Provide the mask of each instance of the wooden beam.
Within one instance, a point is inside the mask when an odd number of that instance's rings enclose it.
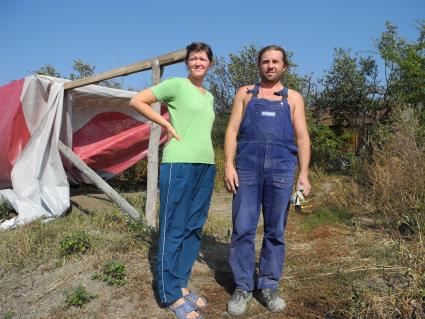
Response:
[[[145,208],[145,216],[147,224],[152,227],[156,227],[157,215],[157,204],[158,182],[158,174],[159,158],[158,154],[161,131],[161,126],[160,126],[152,122],[151,127],[148,152],[147,181],[146,203]],[[161,68],[160,63],[157,59],[152,62],[152,85],[155,85],[159,83],[161,79]],[[160,113],[161,103],[158,102],[151,105],[155,112]]]
[[[58,143],[58,147],[62,155],[67,159],[83,173],[91,180],[93,184],[103,191],[110,199],[116,203],[127,216],[135,220],[140,219],[140,215],[138,211],[132,206],[108,184],[98,175],[69,148],[64,144],[60,140]]]
[[[108,71],[95,75],[72,81],[64,83],[64,90],[74,89],[80,87],[116,77],[126,75],[132,74],[138,72],[151,69],[153,60],[157,60],[162,67],[182,62],[184,60],[186,53],[186,49],[183,49],[176,51],[147,60],[146,60],[122,67]]]

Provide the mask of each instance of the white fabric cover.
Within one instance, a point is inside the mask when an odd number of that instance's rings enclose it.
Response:
[[[14,165],[11,176],[13,189],[0,190],[0,195],[4,196],[18,213],[17,216],[0,224],[0,229],[7,229],[30,222],[38,218],[49,219],[64,214],[70,205],[69,198],[69,185],[57,146],[63,123],[69,122],[69,110],[64,110],[63,106],[64,94],[63,83],[48,81],[30,77],[25,82],[22,94],[23,100],[27,99],[32,101],[31,105],[36,105],[38,109],[33,108],[34,112],[25,112],[26,122],[33,124],[28,126],[32,136]]]

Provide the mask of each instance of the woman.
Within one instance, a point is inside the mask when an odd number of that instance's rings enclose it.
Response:
[[[202,228],[206,220],[214,184],[215,171],[214,154],[211,138],[211,132],[215,116],[213,110],[213,96],[201,86],[213,60],[212,49],[205,43],[197,42],[187,46],[185,61],[189,73],[187,78],[171,78],[140,92],[130,100],[130,105],[147,118],[167,129],[169,141],[164,149],[160,172],[160,235],[157,258],[156,273],[156,282],[159,296],[162,302],[180,318],[203,318],[199,310],[207,306],[206,298],[189,292],[188,280],[192,267],[199,253]],[[151,109],[150,105],[158,101],[167,103],[170,116],[170,123]]]

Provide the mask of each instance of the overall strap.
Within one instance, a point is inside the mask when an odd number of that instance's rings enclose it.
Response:
[[[259,88],[260,84],[258,83],[254,85],[253,89],[247,89],[247,93],[250,94],[251,94],[253,95],[251,96],[256,98],[258,96],[259,92]]]
[[[274,92],[274,96],[275,95],[281,96],[282,101],[286,100],[288,97],[288,89],[289,88],[285,87],[283,89],[277,92]]]

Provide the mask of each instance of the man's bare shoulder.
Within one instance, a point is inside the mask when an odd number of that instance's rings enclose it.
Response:
[[[237,94],[242,94],[240,95],[244,94],[244,95],[248,94],[248,91],[253,89],[254,87],[254,85],[243,85],[245,86],[242,86],[237,90]]]
[[[302,94],[301,96],[300,92],[297,91],[292,89],[288,89],[288,97],[301,98],[302,98]]]
[[[301,94],[297,91],[292,89],[288,89],[288,100],[294,102],[296,104],[301,103],[303,102],[303,98]]]
[[[254,85],[245,85],[241,87],[240,87],[237,92],[236,95],[242,101],[243,101],[244,106],[247,104],[251,97],[251,93],[249,93],[249,90],[252,90],[254,87]]]

